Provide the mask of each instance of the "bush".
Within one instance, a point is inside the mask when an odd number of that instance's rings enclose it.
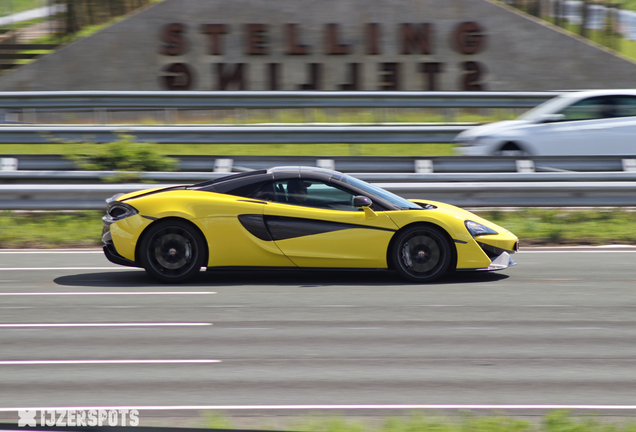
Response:
[[[156,143],[137,143],[134,136],[122,133],[117,135],[119,140],[103,144],[91,143],[76,143],[77,151],[67,157],[73,161],[83,170],[96,171],[139,172],[146,171],[174,171],[177,160],[156,153],[152,150]],[[109,176],[109,180],[136,179],[135,174],[121,174],[115,178]]]

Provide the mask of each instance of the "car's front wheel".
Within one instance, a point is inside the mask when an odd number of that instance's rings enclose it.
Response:
[[[410,281],[424,283],[434,281],[446,273],[451,266],[453,256],[450,242],[441,230],[435,227],[422,225],[408,228],[400,233],[393,243],[391,254],[395,269],[404,278]]]
[[[139,251],[139,257],[142,266],[151,277],[163,283],[179,283],[187,281],[197,274],[204,264],[205,256],[205,244],[199,232],[186,222],[178,220],[166,220],[152,225],[144,236]]]
[[[521,157],[526,157],[531,156],[530,153],[517,143],[513,142],[508,142],[500,148],[493,153],[493,156]]]

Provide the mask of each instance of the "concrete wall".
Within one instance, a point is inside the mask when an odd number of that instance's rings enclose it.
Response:
[[[636,64],[492,0],[166,0],[153,5],[98,33],[69,45],[35,62],[0,77],[0,91],[75,90],[160,90],[168,88],[194,90],[271,90],[297,90],[301,89],[340,90],[353,87],[358,90],[541,90],[634,87]],[[213,36],[201,32],[205,24],[224,24],[228,32],[216,38],[221,54],[213,54]],[[378,23],[377,39],[368,35],[369,23]],[[296,24],[296,37],[290,37],[288,24]],[[411,42],[403,46],[409,27],[412,32]],[[251,40],[247,24],[263,24],[267,27],[252,27]],[[312,75],[310,64],[317,64],[318,76]],[[357,64],[357,79],[352,78],[352,64]],[[295,49],[302,52],[303,44],[308,54],[289,54]],[[458,32],[459,26],[466,22],[467,33]],[[242,74],[235,73],[237,64],[244,64]],[[274,75],[269,64],[278,64]],[[328,24],[337,24],[329,34]]]

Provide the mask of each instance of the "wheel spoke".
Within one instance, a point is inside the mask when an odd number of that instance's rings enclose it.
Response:
[[[151,261],[161,273],[167,276],[179,276],[189,271],[194,257],[193,250],[193,240],[188,233],[178,228],[173,227],[169,227],[156,233],[151,252]]]

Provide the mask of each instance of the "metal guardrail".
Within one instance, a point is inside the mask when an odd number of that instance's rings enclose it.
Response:
[[[137,141],[165,144],[276,144],[291,143],[295,144],[346,143],[451,143],[457,134],[469,128],[465,125],[411,126],[362,126],[344,124],[336,126],[123,126],[20,126],[8,125],[0,128],[0,144],[49,144],[57,142],[89,142],[102,143],[116,141],[118,134],[125,133],[134,135]]]
[[[264,109],[309,108],[531,108],[561,93],[559,92],[403,92],[373,91],[369,92],[325,91],[316,92],[286,91],[269,92],[265,91],[79,91],[49,92],[0,92],[0,107],[13,110],[24,109],[221,109],[248,108]]]
[[[636,172],[589,172],[585,173],[569,172],[537,172],[519,173],[515,172],[475,173],[379,173],[355,173],[351,175],[368,182],[415,183],[491,183],[495,182],[504,183],[531,182],[537,183],[552,182],[604,182],[631,181],[636,182]],[[55,182],[66,184],[81,183],[86,184],[111,183],[123,178],[133,178],[145,182],[164,182],[190,184],[214,179],[226,176],[231,173],[202,171],[196,172],[135,172],[113,171],[57,171],[35,170],[23,170],[19,171],[0,171],[0,190],[3,184],[48,184]]]
[[[319,160],[308,157],[239,157],[223,166],[239,172],[285,165],[329,166],[375,184],[408,198],[423,198],[468,207],[527,206],[636,206],[636,171],[622,171],[621,157],[584,157],[570,158],[540,157],[532,158],[536,169],[545,172],[517,172],[516,160],[509,158],[466,158],[454,157],[430,158],[425,165],[435,172],[417,171],[419,159],[406,157],[343,157],[330,160]],[[89,172],[74,170],[73,163],[60,157],[24,156],[20,160],[20,168],[51,166],[62,166],[63,170],[46,170],[28,169],[0,171],[0,209],[13,210],[57,210],[104,209],[104,199],[117,193],[176,184],[189,184],[224,176],[231,173],[213,171],[219,160],[212,156],[180,156],[180,167],[199,167],[200,171],[125,173],[106,171]],[[141,180],[155,183],[102,184],[106,181],[120,181],[122,176],[136,175]],[[583,172],[563,171],[563,166],[577,169]]]
[[[422,172],[416,168],[419,160],[429,160],[434,173],[516,173],[518,169],[516,159],[509,157],[392,157],[368,156],[364,157],[344,156],[321,159],[309,156],[210,156],[202,155],[192,156],[171,156],[178,160],[178,170],[188,172],[213,172],[220,161],[230,159],[232,168],[235,172],[270,168],[274,166],[294,165],[321,166],[348,173],[407,173]],[[589,172],[609,172],[624,171],[623,158],[634,159],[634,156],[562,157],[538,156],[523,159],[533,161],[537,172],[555,172],[566,171]],[[62,156],[54,155],[7,155],[0,158],[18,158],[17,169],[22,170],[70,171],[78,169],[75,164]],[[0,172],[5,180],[11,180],[14,172],[17,177],[20,171]],[[156,181],[163,181],[156,177]]]
[[[464,207],[561,207],[584,206],[636,206],[636,181],[588,182],[461,182],[456,183],[436,182],[425,183],[417,182],[396,182],[382,181],[375,184],[404,197],[444,202]],[[130,183],[126,184],[58,185],[1,185],[0,190],[0,210],[105,210],[104,200],[117,193],[134,191],[144,189],[170,186],[174,184],[149,184]]]

